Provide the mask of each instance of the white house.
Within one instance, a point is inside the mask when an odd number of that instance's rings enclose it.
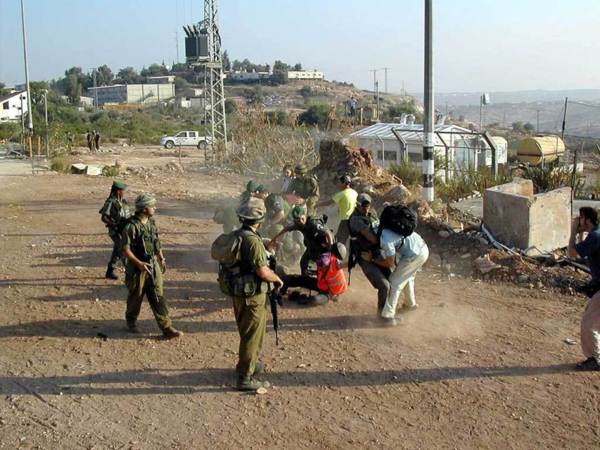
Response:
[[[228,73],[227,76],[228,79],[235,82],[256,82],[264,80],[269,80],[272,74],[268,72],[258,72],[234,71]]]
[[[302,71],[287,71],[287,78],[291,80],[324,80],[324,73],[319,71],[315,70],[311,71],[306,70]]]
[[[22,114],[26,114],[28,110],[27,95],[27,91],[17,91],[0,97],[0,122],[16,121],[20,121]]]
[[[160,83],[156,84],[141,84],[115,85],[95,87],[88,88],[88,95],[93,98],[97,95],[98,105],[101,106],[107,103],[126,104],[138,104],[155,103],[168,100],[175,97],[175,88],[173,83]]]
[[[383,167],[387,168],[395,164],[399,164],[405,159],[417,163],[422,162],[423,144],[423,124],[378,123],[362,129],[351,134],[350,137],[356,140],[359,146],[370,151],[375,161]],[[491,165],[491,150],[485,141],[470,130],[459,126],[438,124],[434,127],[436,132],[434,154],[442,158],[448,153],[449,166],[461,169],[482,167]],[[493,139],[498,151],[497,158],[498,164],[505,164],[507,160],[507,148],[506,139],[495,137]]]

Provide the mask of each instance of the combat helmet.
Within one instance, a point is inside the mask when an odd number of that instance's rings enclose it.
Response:
[[[154,195],[150,193],[142,193],[136,198],[135,203],[135,207],[136,211],[141,211],[148,207],[155,207],[157,203],[156,199]]]
[[[306,175],[307,171],[307,168],[305,164],[304,163],[300,163],[295,166],[294,171],[295,174],[298,175],[303,176],[301,175]]]
[[[250,197],[249,199],[240,205],[236,211],[237,216],[243,221],[250,221],[259,222],[263,220],[265,216],[266,212],[266,208],[263,200],[259,198],[254,197]]]

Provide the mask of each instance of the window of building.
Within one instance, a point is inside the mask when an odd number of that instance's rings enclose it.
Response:
[[[384,154],[384,160],[387,161],[396,161],[397,159],[397,151],[385,151]]]
[[[9,108],[9,102],[7,101],[5,102],[4,102],[2,106],[3,106],[3,110],[8,110]]]

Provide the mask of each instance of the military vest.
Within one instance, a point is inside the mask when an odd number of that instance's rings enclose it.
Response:
[[[158,231],[155,223],[153,219],[149,218],[146,224],[143,224],[138,216],[134,216],[128,221],[136,229],[136,235],[134,240],[131,244],[132,251],[137,258],[147,262],[155,256],[159,248],[159,244]]]

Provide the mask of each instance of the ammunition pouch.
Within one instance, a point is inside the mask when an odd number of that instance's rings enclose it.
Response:
[[[220,289],[225,295],[246,298],[262,293],[267,293],[269,290],[269,283],[262,281],[254,274],[243,274],[238,265],[228,266],[221,264],[219,266],[218,278],[217,278]]]

